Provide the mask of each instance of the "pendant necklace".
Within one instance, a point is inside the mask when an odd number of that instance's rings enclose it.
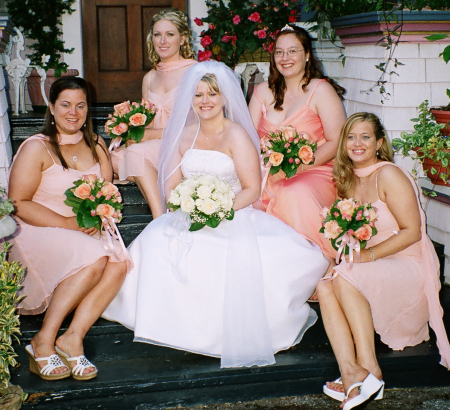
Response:
[[[73,155],[72,158],[74,162],[77,162],[78,158],[76,155]]]

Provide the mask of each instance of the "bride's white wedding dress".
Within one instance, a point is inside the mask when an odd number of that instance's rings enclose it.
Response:
[[[233,221],[223,220],[217,228],[206,227],[191,234],[192,246],[181,263],[187,275],[187,283],[180,282],[174,274],[172,266],[174,255],[169,248],[172,238],[168,236],[168,226],[175,214],[167,213],[151,222],[129,247],[135,268],[129,273],[121,290],[103,314],[104,318],[118,322],[135,331],[135,341],[151,343],[222,358],[222,367],[271,364],[275,360],[261,361],[258,350],[270,350],[270,356],[299,342],[305,330],[315,322],[317,316],[306,302],[327,269],[328,263],[318,246],[310,242],[280,220],[259,210],[249,207],[236,211]],[[236,193],[242,189],[231,158],[225,154],[217,151],[190,149],[185,154],[181,167],[185,179],[200,174],[212,174],[228,182]],[[224,362],[224,355],[240,358]]]

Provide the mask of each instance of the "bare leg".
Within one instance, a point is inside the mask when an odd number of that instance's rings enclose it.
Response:
[[[116,295],[122,285],[126,275],[126,262],[116,263],[108,262],[101,279],[98,283],[82,300],[79,304],[76,310],[72,321],[66,332],[58,338],[56,343],[58,347],[72,357],[78,356],[84,354],[83,341],[85,335]],[[86,374],[94,370],[93,368],[88,368],[83,372]]]
[[[157,183],[158,174],[156,169],[145,161],[144,176],[135,176],[134,179],[139,188],[143,194],[151,210],[153,219],[154,219],[162,215],[162,207],[159,193]]]
[[[31,343],[36,357],[46,357],[56,353],[55,348],[55,340],[62,323],[65,318],[91,289],[99,282],[107,261],[107,257],[103,257],[93,264],[83,269],[79,272],[62,281],[55,290],[44,318],[43,324],[39,332],[32,338]],[[65,366],[52,371],[52,374],[60,373],[66,371]],[[41,368],[46,364],[43,362],[37,362]]]

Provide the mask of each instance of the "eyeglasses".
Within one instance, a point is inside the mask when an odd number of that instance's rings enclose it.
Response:
[[[288,56],[289,57],[296,57],[300,52],[304,50],[305,49],[292,49],[285,51],[277,49],[274,53],[276,59],[277,58],[282,58],[286,53]]]

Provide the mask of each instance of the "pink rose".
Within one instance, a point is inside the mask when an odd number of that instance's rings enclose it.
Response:
[[[270,140],[267,136],[263,136],[260,140],[260,144],[261,150],[265,151],[269,148],[271,147]]]
[[[282,134],[283,139],[286,140],[290,140],[290,139],[295,137],[296,131],[292,126],[284,126],[286,127],[281,127],[280,130]]]
[[[249,20],[253,22],[258,22],[260,18],[260,16],[258,12],[255,12],[251,14],[248,18],[248,20]]]
[[[294,161],[294,159],[293,158],[289,158],[289,162],[291,165]]]
[[[146,119],[147,121],[147,116],[144,114],[140,113],[136,113],[129,118],[129,124],[132,126],[141,126],[145,125]]]
[[[208,60],[210,60],[212,56],[212,52],[211,50],[203,51],[199,50],[198,53],[198,61],[200,62]]]
[[[150,111],[153,111],[155,109],[154,104],[147,100],[143,99],[142,100],[141,105],[145,107],[144,108]]]
[[[288,19],[289,23],[294,23],[296,20],[296,16],[294,15],[290,15]]]
[[[227,42],[232,39],[232,36],[228,35],[224,35],[222,38],[222,39],[223,42]]]
[[[263,44],[263,48],[264,50],[270,52],[268,53],[272,53],[274,48],[274,42],[273,42],[268,46],[265,44]]]
[[[266,31],[261,29],[262,30],[258,30],[257,33],[258,38],[263,39],[267,37],[267,35]]]
[[[355,206],[354,202],[350,199],[345,199],[347,200],[342,200],[336,205],[338,209],[339,209],[342,215],[343,219],[350,220],[351,220],[352,217],[354,212]]]
[[[104,129],[105,131],[105,133],[109,135],[111,132],[110,125],[111,125],[116,121],[114,121],[110,119],[105,123]]]
[[[212,38],[209,36],[207,35],[203,37],[200,41],[200,43],[204,48],[212,43]]]
[[[198,26],[202,26],[203,24],[202,20],[199,18],[195,18],[194,21]]]
[[[106,196],[108,195],[112,196],[116,194],[118,191],[118,187],[113,184],[109,182],[108,181],[101,189],[101,193]]]
[[[324,235],[326,239],[335,239],[339,237],[340,233],[342,233],[342,230],[336,220],[332,220],[327,222],[324,224]]]
[[[130,112],[131,108],[130,105],[130,101],[126,101],[124,102],[114,106],[114,109],[118,116],[122,116]]]
[[[282,153],[276,152],[272,152],[269,158],[270,163],[274,166],[277,166],[281,164],[283,160],[284,156]]]
[[[364,215],[366,219],[370,222],[373,222],[377,220],[377,210],[373,208],[369,208],[364,210]]]
[[[362,241],[366,241],[370,239],[372,235],[372,229],[370,225],[366,224],[365,224],[354,232],[354,236],[358,239]]]
[[[115,135],[119,136],[124,133],[128,131],[128,125],[122,122],[113,128],[112,127],[111,133]]]
[[[75,188],[74,193],[75,196],[83,200],[89,198],[91,194],[91,189],[90,185],[86,183],[82,183],[82,184]]]
[[[241,19],[239,15],[235,15],[233,18],[233,20],[232,20],[235,25],[239,24],[241,21]]]
[[[96,213],[97,215],[107,217],[105,218],[113,217],[113,216],[115,212],[114,208],[110,205],[106,204],[99,204],[96,209]]]
[[[305,165],[307,165],[311,163],[314,159],[314,154],[311,147],[306,145],[303,145],[299,150],[298,155],[299,157]]]
[[[299,165],[301,161],[299,160],[301,159],[297,158],[296,157],[295,162],[298,166]]]
[[[93,184],[97,181],[97,175],[93,174],[87,174],[82,176],[83,179],[86,183]]]
[[[213,24],[209,24],[209,29],[211,30],[213,30],[217,27]]]

